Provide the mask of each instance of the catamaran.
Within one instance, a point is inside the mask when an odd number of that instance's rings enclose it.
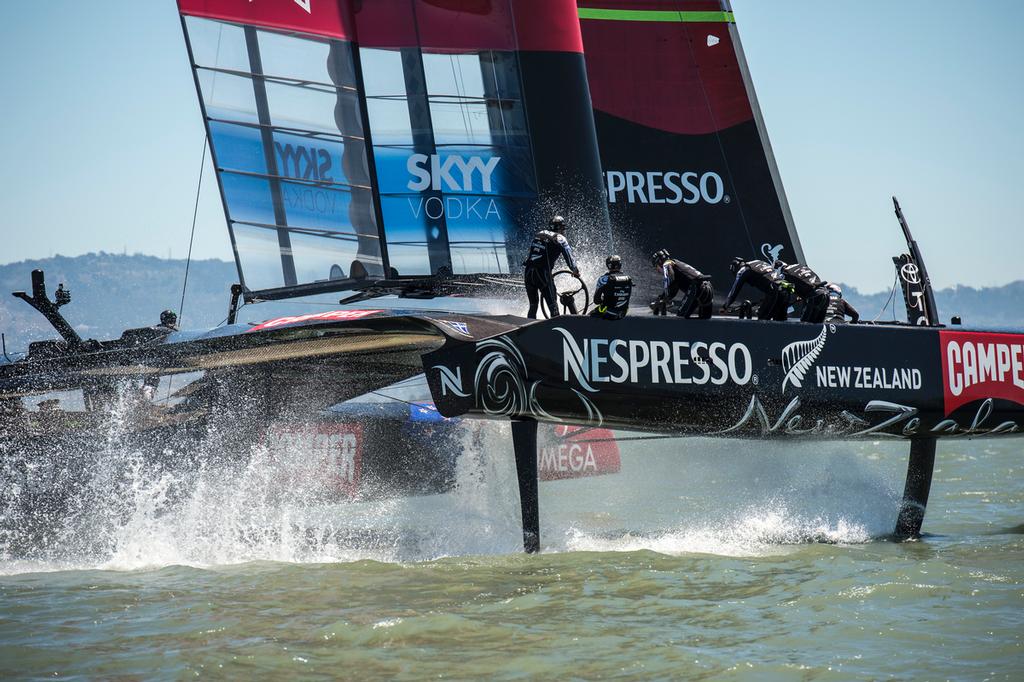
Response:
[[[1019,435],[1024,413],[1024,336],[941,325],[924,262],[897,202],[894,207],[909,248],[894,259],[909,319],[865,324],[750,321],[728,316],[690,320],[635,314],[623,323],[570,314],[539,321],[453,306],[475,296],[519,298],[515,285],[530,237],[554,213],[564,214],[594,268],[612,250],[634,265],[659,248],[681,254],[713,278],[717,301],[724,300],[730,256],[805,262],[742,51],[733,11],[726,0],[377,0],[178,0],[182,27],[238,270],[225,325],[206,331],[130,330],[113,341],[82,340],[57,311],[68,297],[48,298],[42,273],[33,273],[33,294],[19,293],[53,323],[62,340],[32,344],[26,358],[0,366],[0,391],[8,445],[27,442],[14,428],[24,397],[80,389],[84,408],[73,416],[56,409],[32,417],[63,437],[94,433],[127,386],[160,386],[160,377],[192,377],[165,405],[148,407],[131,436],[154,450],[217,436],[230,451],[272,438],[315,440],[350,463],[361,417],[339,417],[344,401],[424,373],[435,407],[441,416],[511,420],[526,551],[539,551],[537,426],[634,429],[666,434],[766,439],[903,439],[910,447],[904,498],[892,535],[915,538],[922,528],[938,438]],[[253,303],[346,292],[335,309],[246,323],[237,320],[239,302]],[[362,449],[367,471],[430,470],[444,466],[409,452]],[[395,309],[384,298],[433,299],[434,309]],[[580,281],[565,296],[586,293]]]

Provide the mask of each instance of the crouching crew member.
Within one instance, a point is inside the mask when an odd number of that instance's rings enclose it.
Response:
[[[663,277],[663,291],[652,304],[655,314],[666,315],[668,303],[681,291],[686,291],[677,311],[677,316],[688,318],[696,311],[700,319],[710,319],[712,312],[713,290],[709,276],[705,275],[690,265],[680,260],[671,258],[668,250],[662,249],[652,255],[652,264],[661,270]]]
[[[726,313],[744,286],[748,284],[762,292],[764,296],[760,304],[757,315],[759,320],[768,320],[785,321],[787,317],[787,310],[792,301],[794,286],[787,282],[782,274],[774,269],[772,265],[762,260],[745,261],[739,257],[735,257],[729,267],[735,275],[735,279],[721,312]]]
[[[555,287],[552,272],[555,263],[561,255],[567,266],[578,278],[579,272],[570,246],[564,235],[565,229],[565,219],[556,215],[550,220],[548,229],[539,231],[534,238],[525,261],[524,279],[529,305],[528,317],[536,320],[540,296],[546,303],[551,317],[559,316]]]
[[[804,303],[803,311],[801,317],[802,322],[820,323],[824,321],[829,301],[829,292],[825,282],[811,269],[806,265],[797,263],[789,264],[777,259],[774,264],[777,271],[781,272],[786,281],[794,287],[795,293]]]
[[[828,301],[825,315],[823,317],[823,321],[836,322],[845,322],[845,317],[849,317],[851,323],[857,323],[859,320],[859,313],[852,305],[843,298],[843,293],[840,287],[834,284],[827,284],[828,296]]]
[[[633,283],[629,276],[621,272],[622,264],[620,256],[612,254],[606,260],[607,273],[601,276],[597,281],[594,297],[595,310],[590,313],[591,316],[612,320],[619,320],[626,316],[631,295]]]

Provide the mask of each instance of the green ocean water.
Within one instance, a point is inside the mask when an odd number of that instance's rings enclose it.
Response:
[[[941,443],[923,540],[903,544],[877,539],[891,530],[903,482],[905,443],[792,444],[700,439],[624,443],[619,474],[541,484],[543,553],[520,555],[515,478],[501,429],[460,470],[458,489],[450,494],[374,503],[311,505],[299,489],[283,496],[258,458],[239,471],[201,471],[186,479],[142,472],[128,455],[117,465],[133,472],[131,491],[117,506],[82,511],[60,541],[30,559],[6,556],[0,564],[0,673],[4,678],[149,679],[287,677],[305,679],[539,678],[1024,680],[1024,473],[1019,440],[964,440]]]

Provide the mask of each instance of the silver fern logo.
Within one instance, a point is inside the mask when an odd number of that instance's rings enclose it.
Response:
[[[782,392],[785,392],[787,385],[791,385],[795,388],[801,388],[807,373],[821,353],[825,345],[830,326],[834,332],[834,325],[823,325],[820,333],[814,339],[790,343],[782,349],[782,362],[783,368],[786,373],[782,385]]]
[[[773,245],[769,243],[762,243],[761,250],[762,254],[769,263],[773,263],[778,260],[784,248],[784,244],[779,244]]]

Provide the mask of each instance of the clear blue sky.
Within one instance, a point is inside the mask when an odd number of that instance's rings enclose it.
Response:
[[[1005,0],[981,3],[911,0],[897,3],[866,0],[809,4],[804,0],[733,0],[740,34],[807,259],[825,278],[848,282],[867,292],[889,287],[893,271],[889,256],[903,249],[888,197],[895,192],[900,198],[936,284],[998,285],[1024,277],[1024,228],[1020,205],[1024,187],[1024,2]],[[0,3],[0,124],[4,162],[0,167],[3,212],[0,262],[102,250],[185,256],[204,134],[173,0],[41,0]],[[221,207],[209,165],[200,206],[194,256],[232,258]]]

